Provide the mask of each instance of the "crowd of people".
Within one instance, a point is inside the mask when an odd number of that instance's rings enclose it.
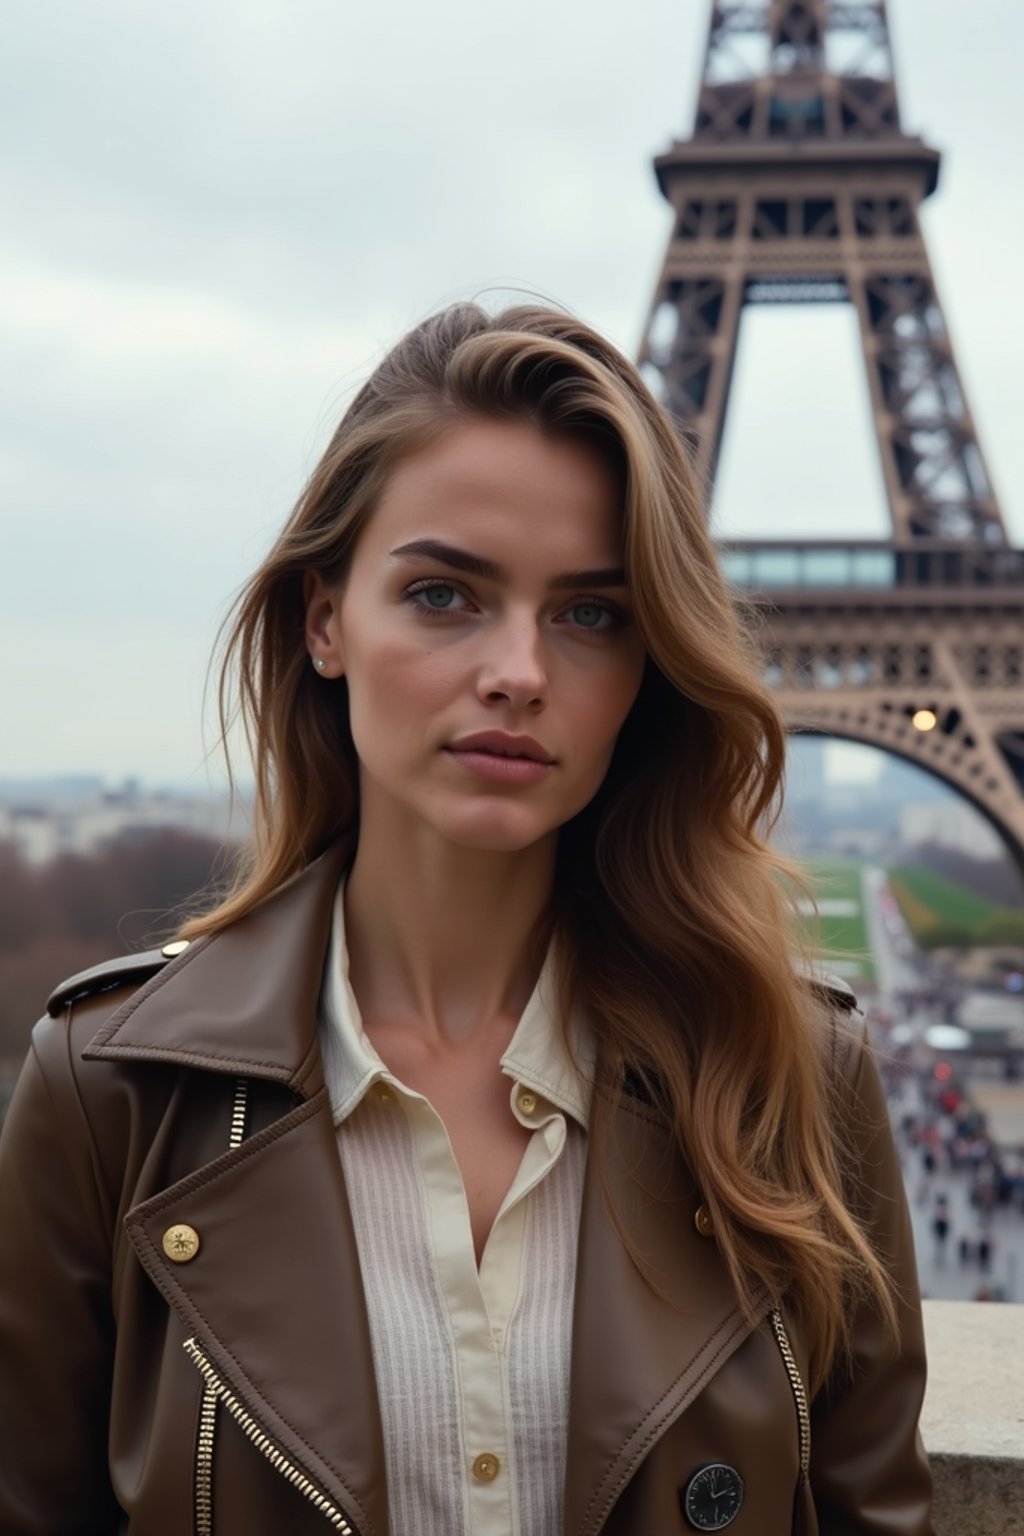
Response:
[[[910,1048],[887,1046],[885,1027],[878,1031],[879,1057],[911,1200],[927,1218],[931,1252],[921,1256],[939,1271],[955,1264],[978,1279],[966,1292],[970,1299],[992,1301],[1011,1300],[1006,1283],[993,1279],[1001,1236],[1017,1227],[1024,1236],[1024,1152],[1004,1149],[993,1139],[981,1110],[971,1102],[968,1091],[948,1061],[916,1059]],[[926,1275],[922,1273],[922,1290],[928,1291]]]

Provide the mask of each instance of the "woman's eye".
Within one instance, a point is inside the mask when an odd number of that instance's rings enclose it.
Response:
[[[461,610],[455,600],[462,600],[462,596],[452,584],[438,580],[425,580],[406,589],[404,596],[420,609],[435,613],[442,613]]]
[[[596,632],[605,632],[621,628],[625,622],[623,615],[609,605],[592,601],[582,601],[573,605],[568,611],[577,627]]]
[[[445,586],[436,585],[422,589],[420,594],[422,599],[429,607],[445,609],[451,606],[456,595],[453,589]]]

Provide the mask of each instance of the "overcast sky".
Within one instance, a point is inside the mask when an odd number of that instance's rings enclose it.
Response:
[[[7,10],[0,75],[3,229],[0,233],[0,517],[0,777],[85,771],[204,787],[202,689],[211,644],[228,599],[265,550],[354,388],[403,330],[442,304],[486,290],[525,287],[567,305],[634,353],[670,226],[649,161],[690,128],[708,9],[707,0],[522,0],[514,7],[463,0],[355,4],[350,0],[185,0],[162,8],[125,0],[36,0]],[[923,211],[926,236],[974,414],[1012,536],[1024,544],[1024,436],[1018,422],[1024,331],[1018,281],[1024,236],[1019,127],[1024,8],[1013,0],[892,0],[890,7],[905,125],[945,151],[939,191]],[[850,311],[748,311],[715,507],[717,525],[736,534],[883,534],[887,527]]]

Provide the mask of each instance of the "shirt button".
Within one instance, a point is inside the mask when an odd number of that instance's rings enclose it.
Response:
[[[517,1101],[518,1107],[521,1113],[528,1116],[532,1115],[537,1109],[537,1098],[535,1094],[528,1090],[521,1090],[517,1097]]]
[[[498,1475],[500,1471],[500,1463],[499,1458],[491,1453],[484,1453],[477,1456],[472,1465],[473,1476],[478,1481],[486,1483],[493,1481]]]
[[[392,1090],[382,1082],[376,1085],[374,1092],[377,1102],[384,1108],[390,1107],[393,1102],[394,1096]]]

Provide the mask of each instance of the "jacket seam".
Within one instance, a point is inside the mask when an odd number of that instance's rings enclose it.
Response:
[[[833,1045],[833,1063],[836,1077],[844,1079],[847,1085],[851,1085],[851,1071],[856,1061],[857,1065],[856,1077],[860,1076],[860,1060],[869,1045],[868,1027],[866,1015],[859,1008],[850,1011],[851,1027],[845,1029],[841,1027],[842,1021],[836,1013],[831,1014]],[[855,1030],[852,1026],[853,1018],[858,1022]]]
[[[884,1120],[872,1120],[868,1115],[863,1092],[864,1075],[872,1052],[866,1020],[855,1061],[855,1071],[844,1073],[847,1107],[847,1129],[851,1136],[856,1134],[856,1129],[873,1137],[885,1126]],[[877,1166],[877,1162],[869,1163],[865,1154],[857,1157],[862,1169],[858,1176],[852,1176],[848,1169],[844,1180],[845,1196],[848,1207],[862,1229],[867,1219],[863,1198],[866,1190],[870,1195],[873,1185],[867,1174]],[[865,1235],[873,1242],[873,1233],[865,1229]],[[891,1194],[888,1198],[891,1203],[895,1197]]]
[[[309,1078],[314,1074],[316,1066],[321,1057],[318,1037],[315,1033],[313,1041],[306,1056],[289,1080],[290,1084],[297,1090],[301,1090]]]
[[[213,1052],[197,1053],[171,1046],[143,1045],[128,1043],[102,1042],[97,1035],[87,1049],[86,1059],[102,1059],[100,1054],[131,1059],[167,1058],[181,1065],[201,1067],[205,1064],[212,1063],[229,1067],[244,1074],[247,1068],[275,1070],[282,1081],[292,1081],[290,1069],[279,1061],[221,1055]]]
[[[96,1172],[102,1163],[97,1142],[81,1096],[75,1072],[71,1048],[71,1026],[72,1008],[68,1005],[61,1033],[61,1053],[62,1065],[66,1065],[69,1081],[68,1096],[75,1107],[77,1118],[81,1123],[89,1151],[89,1168],[91,1177],[83,1180],[80,1159],[71,1155],[63,1129],[65,1121],[52,1082],[37,1048],[33,1043],[33,1053],[55,1123],[59,1130],[57,1138],[64,1150],[65,1157],[78,1188],[91,1196],[100,1213],[103,1222],[107,1251],[111,1254],[114,1235],[114,1208],[106,1197],[106,1191]]]

